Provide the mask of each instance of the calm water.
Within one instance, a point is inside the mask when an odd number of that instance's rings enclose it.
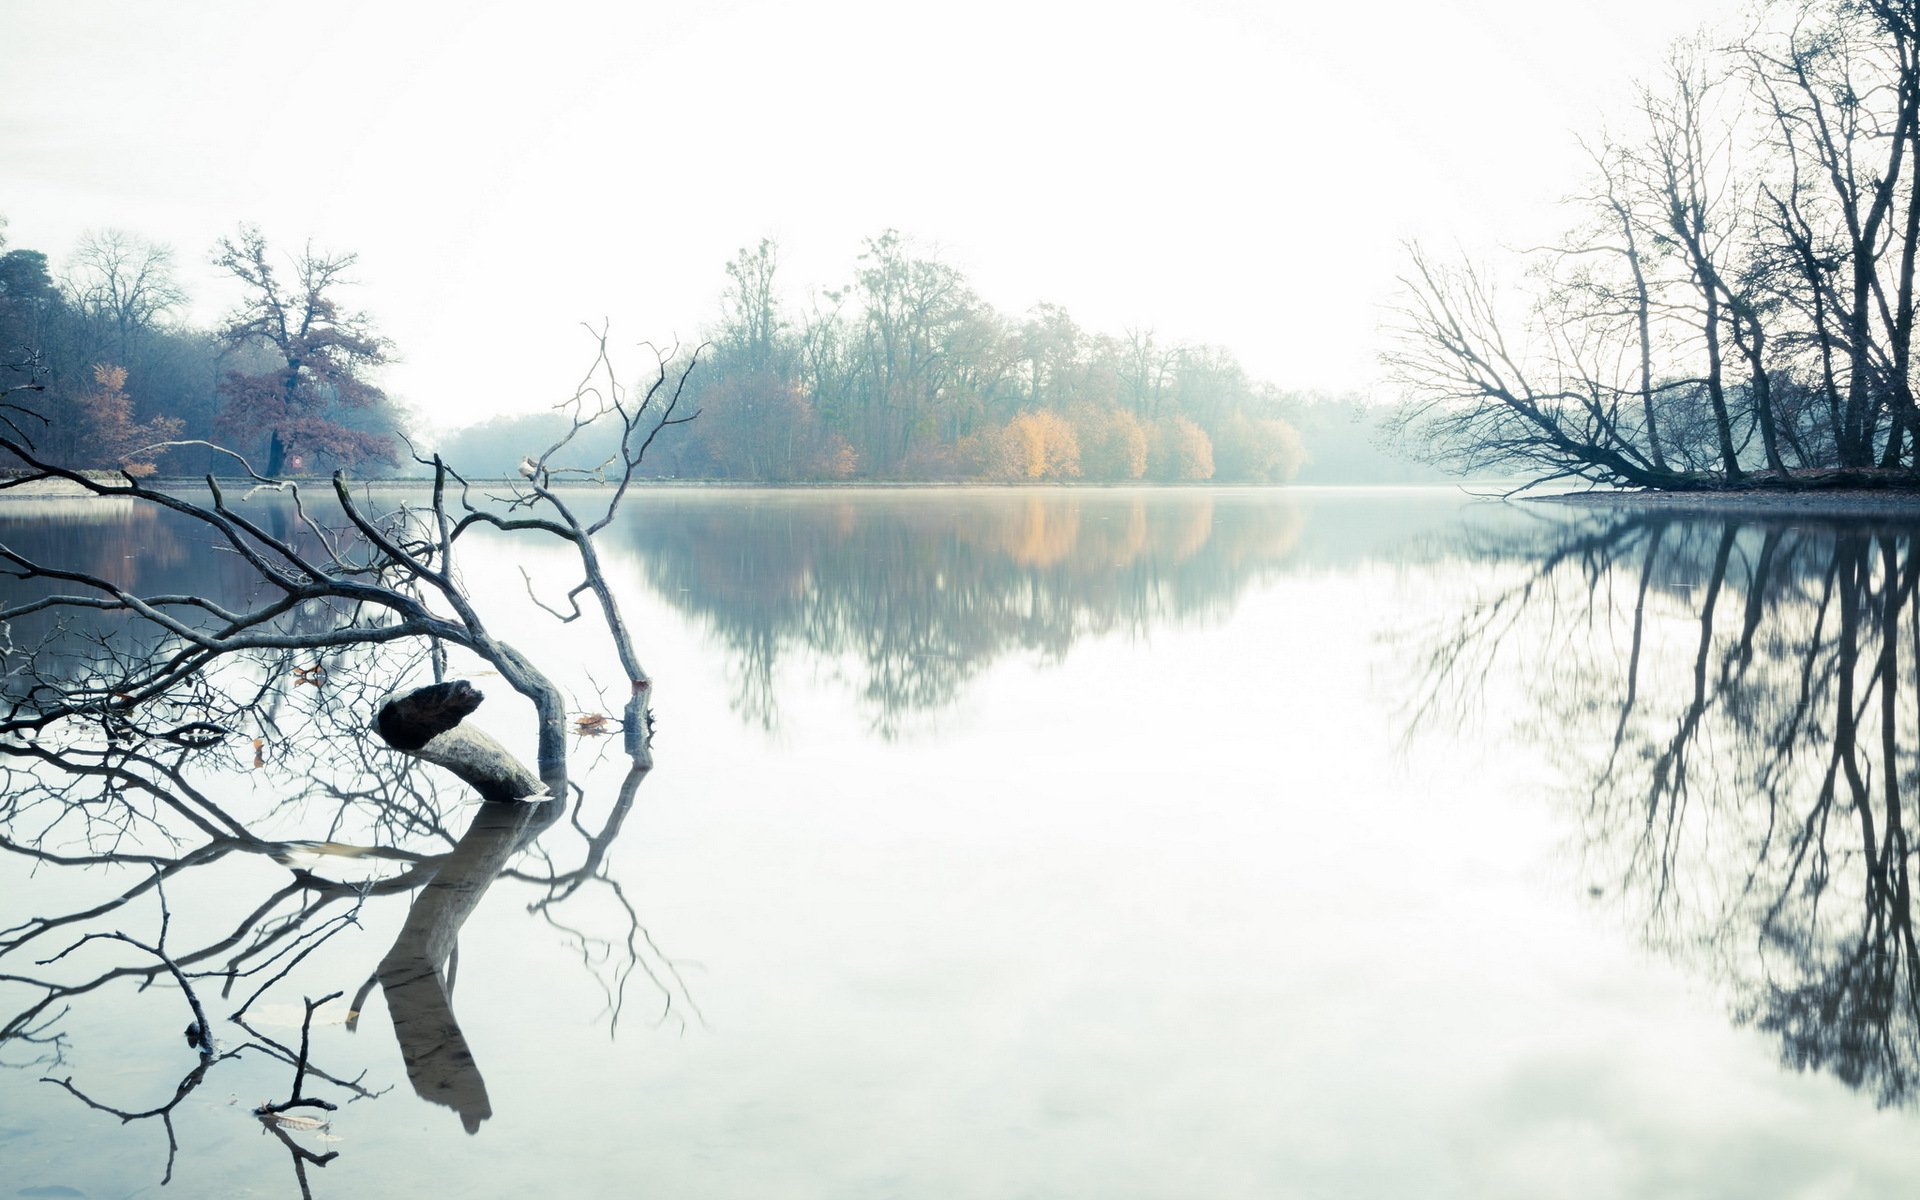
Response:
[[[1920,627],[1913,525],[1580,511],[1478,502],[1448,490],[1274,492],[674,492],[641,494],[607,545],[658,691],[657,769],[637,779],[606,740],[581,739],[586,791],[566,812],[479,810],[450,785],[415,796],[392,758],[352,736],[371,708],[350,657],[221,749],[227,769],[186,774],[225,820],[196,826],[156,793],[86,781],[35,786],[16,762],[0,818],[0,1022],[0,1196],[299,1196],[536,1194],[695,1197],[1878,1197],[1910,1194],[1920,1173],[1920,1015],[1907,831],[1920,774]],[[232,559],[126,510],[46,502],[0,507],[0,542],[169,590],[224,596],[246,586]],[[593,713],[618,667],[528,606],[520,567],[542,584],[565,579],[563,558],[505,546],[468,566],[468,583]],[[326,1129],[265,1131],[248,1110],[288,1095],[303,998],[343,992],[314,1018],[308,1092],[341,1104]],[[165,895],[167,951],[192,973],[223,1051],[252,1046],[198,1074],[180,989],[136,946],[99,939],[41,965],[96,929],[156,942]],[[438,906],[479,893],[447,985],[395,982]],[[529,711],[483,675],[492,698],[475,719],[530,755]]]

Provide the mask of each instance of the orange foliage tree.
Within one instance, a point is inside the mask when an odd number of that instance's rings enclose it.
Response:
[[[157,418],[137,425],[133,420],[133,402],[125,390],[128,374],[123,366],[103,363],[93,366],[94,389],[77,400],[85,456],[93,465],[114,467],[141,478],[157,470],[152,458],[158,444],[179,436],[184,422],[174,418]]]
[[[245,285],[244,298],[221,332],[228,345],[266,351],[267,370],[230,372],[219,384],[224,403],[220,426],[235,448],[251,453],[265,445],[265,474],[276,477],[311,454],[345,467],[367,462],[396,463],[391,436],[348,424],[356,411],[378,417],[392,408],[386,394],[367,379],[367,372],[390,361],[389,342],[373,333],[366,314],[343,311],[336,296],[356,258],[355,254],[318,255],[309,247],[293,260],[292,278],[282,279],[269,259],[266,241],[258,229],[246,225],[236,239],[221,239],[216,263]]]

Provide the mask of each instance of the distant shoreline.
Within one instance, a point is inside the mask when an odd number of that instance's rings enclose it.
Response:
[[[77,483],[61,479],[40,479],[0,490],[0,500],[11,498],[30,500],[115,499],[111,497],[101,497]]]
[[[1143,480],[1105,481],[1030,480],[1019,481],[887,480],[775,481],[646,478],[630,482],[627,490],[771,490],[794,491],[858,490],[951,490],[1008,491],[1031,490],[1087,491],[1148,490],[1161,491],[1228,490],[1275,492],[1302,492],[1375,489],[1392,490],[1511,486],[1513,481],[1450,481],[1268,484],[1258,483],[1171,482]],[[96,496],[78,484],[58,479],[46,479],[0,489],[0,499],[70,499]],[[432,487],[431,477],[352,478],[349,485],[356,491],[364,488],[417,490]],[[204,478],[196,476],[156,476],[141,480],[142,484],[175,493],[204,487]],[[525,483],[520,477],[469,478],[466,483],[476,491],[490,491]],[[332,491],[331,480],[323,475],[290,480],[307,493]],[[567,479],[553,482],[558,489],[612,488],[614,481]],[[222,488],[244,493],[256,483],[244,476],[215,477]],[[102,478],[102,483],[119,484],[118,476]]]

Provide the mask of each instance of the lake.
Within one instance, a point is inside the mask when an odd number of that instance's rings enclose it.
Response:
[[[152,767],[80,776],[13,747],[0,829],[0,1196],[658,1195],[676,1197],[1878,1197],[1910,1193],[1920,1170],[1914,1108],[1920,1036],[1907,803],[1920,789],[1920,523],[1490,502],[1453,490],[681,490],[639,492],[601,544],[655,687],[655,769],[632,775],[613,738],[576,735],[576,795],[553,805],[489,806],[363,738],[383,666],[351,655],[217,682],[278,691],[262,717],[201,752],[151,751]],[[156,590],[211,597],[246,591],[244,566],[172,521],[105,502],[21,501],[0,506],[0,543]],[[495,538],[464,566],[467,587],[590,718],[619,711],[620,669],[592,633],[543,615],[572,582],[570,561],[546,544]],[[290,1096],[307,1000],[334,994],[311,1015],[304,1091],[339,1107],[269,1129],[250,1110]],[[491,697],[473,720],[531,757],[531,710],[494,677],[471,675]],[[178,963],[206,1007],[219,1056],[209,1066],[186,1041],[187,1000],[147,948],[85,934],[117,930]],[[476,904],[442,973],[415,970],[439,907]],[[79,618],[60,634],[74,654],[137,649]],[[290,520],[278,501],[252,501],[272,528]]]

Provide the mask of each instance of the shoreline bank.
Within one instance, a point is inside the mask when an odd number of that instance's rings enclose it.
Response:
[[[1733,489],[1722,491],[1589,491],[1526,496],[1527,501],[1583,507],[1607,507],[1756,513],[1768,515],[1855,516],[1888,516],[1920,518],[1920,492],[1899,492],[1870,489],[1842,489],[1803,491],[1785,491],[1769,489]]]

